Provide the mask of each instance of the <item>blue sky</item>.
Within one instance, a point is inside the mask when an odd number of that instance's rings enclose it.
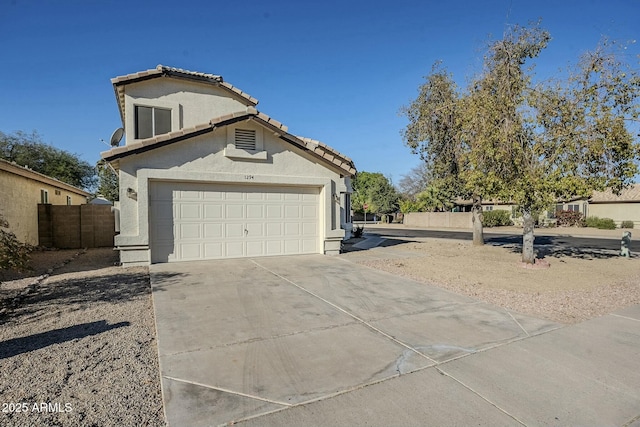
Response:
[[[110,78],[152,68],[158,64],[221,75],[224,79],[260,100],[258,109],[289,126],[290,133],[318,139],[353,158],[359,171],[382,172],[396,182],[420,161],[402,143],[401,132],[407,121],[398,114],[401,107],[410,103],[434,62],[440,59],[461,85],[481,69],[483,49],[488,40],[500,38],[508,24],[524,25],[539,19],[554,39],[538,60],[538,75],[543,78],[576,61],[580,54],[594,47],[604,34],[619,41],[639,40],[628,48],[629,59],[636,63],[640,48],[640,0],[538,0],[434,1],[324,0],[319,2],[287,1],[158,1],[152,2],[83,0],[0,0],[0,88],[0,132],[37,131],[45,142],[77,154],[90,163],[95,163],[114,129],[121,126]]]

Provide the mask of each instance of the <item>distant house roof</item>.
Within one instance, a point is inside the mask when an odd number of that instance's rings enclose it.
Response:
[[[323,143],[309,138],[299,137],[288,133],[288,127],[252,107],[248,107],[246,112],[239,112],[218,117],[211,120],[207,123],[161,135],[123,146],[115,147],[110,150],[101,153],[102,158],[108,161],[113,161],[134,154],[138,154],[200,135],[211,132],[216,129],[238,122],[252,120],[271,129],[282,139],[310,153],[321,160],[334,166],[341,170],[347,175],[353,175],[356,171],[355,165],[351,159]]]
[[[90,196],[91,194],[81,189],[48,176],[32,170],[28,168],[0,158],[0,170],[1,170],[46,184],[75,193],[84,197]]]
[[[640,202],[640,184],[634,184],[622,190],[619,195],[614,194],[610,189],[602,192],[594,192],[589,201],[591,203],[619,203]]]
[[[89,201],[89,204],[100,205],[112,205],[114,204],[110,201],[101,196],[99,196]]]
[[[254,106],[260,101],[223,80],[222,76],[198,72],[195,72],[177,68],[159,65],[155,69],[151,69],[122,76],[114,77],[111,81],[113,85],[120,112],[121,118],[124,124],[124,110],[125,86],[132,83],[168,76],[178,78],[207,83],[222,88],[235,95],[245,100],[246,104]]]

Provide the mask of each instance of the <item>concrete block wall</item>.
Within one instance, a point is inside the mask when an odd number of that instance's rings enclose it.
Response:
[[[403,224],[410,227],[452,228],[472,229],[472,213],[468,212],[413,212],[405,214]]]
[[[40,204],[38,210],[39,246],[53,247],[62,249],[104,247],[110,247],[114,246],[115,226],[115,219],[111,207],[106,205],[78,205],[74,206],[54,205],[44,205]]]

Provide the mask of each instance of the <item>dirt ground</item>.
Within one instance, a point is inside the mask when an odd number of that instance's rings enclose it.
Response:
[[[148,268],[123,268],[116,266],[117,254],[110,247],[85,251],[56,251],[34,252],[32,256],[33,271],[21,274],[2,272],[0,288],[0,394],[3,406],[0,410],[0,426],[165,426],[161,397],[155,329]]]
[[[550,269],[522,269],[520,249],[515,246],[474,246],[469,242],[438,239],[422,239],[422,241],[397,244],[393,249],[412,255],[407,257],[392,259],[362,260],[362,264],[437,286],[520,312],[564,323],[575,323],[612,312],[620,308],[640,303],[640,257],[622,258],[612,251],[571,252],[564,248],[544,248],[547,253],[544,260],[550,263]]]

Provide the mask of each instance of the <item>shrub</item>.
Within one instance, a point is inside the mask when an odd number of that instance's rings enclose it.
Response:
[[[355,226],[353,229],[353,237],[358,238],[362,237],[364,230],[364,226]]]
[[[621,228],[626,229],[633,229],[634,227],[634,221],[628,220],[622,221]]]
[[[20,242],[12,232],[5,230],[9,225],[7,221],[0,215],[0,272],[3,270],[9,270],[24,271],[29,269],[28,265],[30,260],[29,254],[32,250],[31,246]]]
[[[601,229],[616,229],[616,225],[613,219],[609,218],[601,218],[593,216],[586,219],[586,226]]]
[[[484,227],[489,227],[504,226],[513,225],[510,216],[510,212],[505,210],[492,210],[482,212],[483,220],[482,222]]]
[[[557,226],[575,226],[584,227],[584,220],[583,216],[580,212],[567,210],[558,210],[555,215],[557,220]]]

